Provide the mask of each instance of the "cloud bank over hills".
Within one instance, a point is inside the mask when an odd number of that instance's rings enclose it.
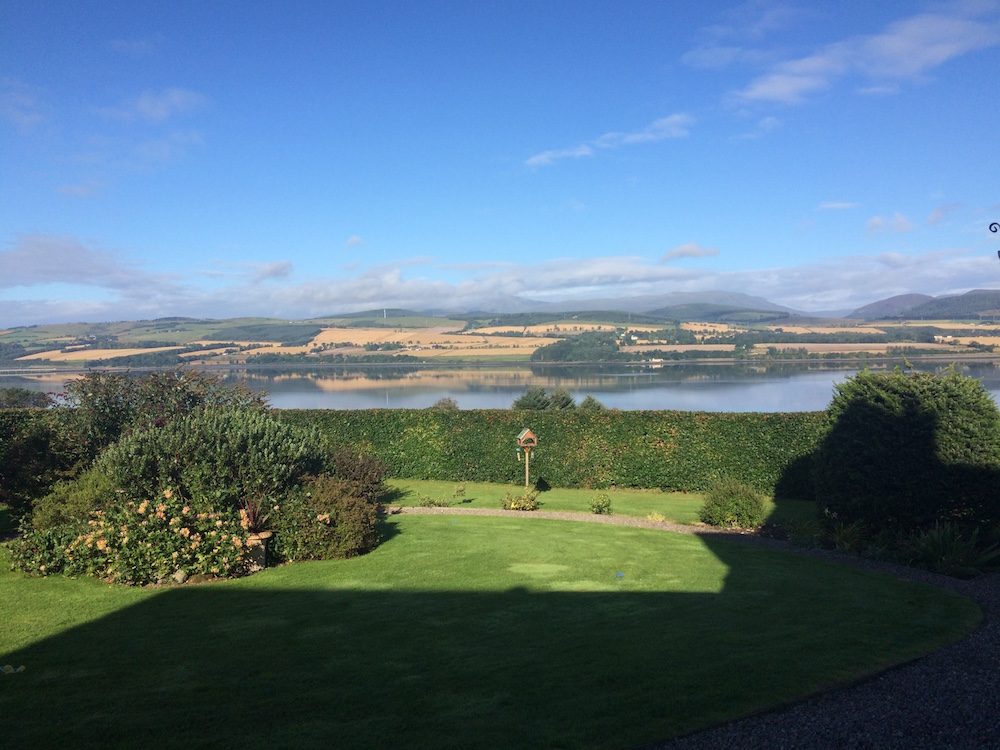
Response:
[[[531,263],[479,263],[460,265],[420,257],[400,264],[377,265],[324,278],[301,278],[290,259],[251,263],[208,264],[185,275],[156,271],[108,250],[65,237],[35,235],[20,238],[13,248],[0,251],[0,323],[5,326],[52,322],[120,320],[183,315],[206,317],[262,316],[295,319],[382,307],[451,311],[486,310],[501,312],[592,307],[637,311],[663,306],[672,294],[676,300],[721,302],[718,290],[737,290],[785,308],[808,312],[847,312],[885,297],[914,293],[936,296],[962,293],[1000,276],[996,257],[956,250],[914,256],[890,253],[804,262],[796,266],[729,271],[683,267],[683,258],[653,261],[636,256],[611,256],[599,258],[560,258]],[[60,299],[51,294],[54,288],[62,289]]]

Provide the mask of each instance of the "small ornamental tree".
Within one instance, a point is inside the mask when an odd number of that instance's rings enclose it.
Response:
[[[819,506],[828,520],[843,524],[860,522],[876,530],[911,530],[928,527],[939,521],[990,523],[1000,519],[1000,412],[980,382],[952,371],[939,375],[923,373],[874,373],[865,371],[837,386],[828,413],[829,427],[815,455],[815,484]]]

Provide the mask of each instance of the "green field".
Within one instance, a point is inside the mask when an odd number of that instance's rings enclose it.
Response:
[[[943,591],[815,560],[707,537],[569,522],[510,518],[401,515],[386,522],[386,542],[369,555],[349,560],[287,565],[241,580],[164,589],[109,586],[94,580],[38,579],[11,572],[0,558],[0,664],[24,665],[25,672],[0,676],[4,747],[263,747],[617,748],[641,745],[780,704],[912,658],[967,633],[981,617],[974,603]]]

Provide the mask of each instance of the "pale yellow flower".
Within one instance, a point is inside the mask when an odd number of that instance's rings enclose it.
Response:
[[[163,491],[163,497],[167,499],[171,499],[173,496],[173,490],[168,488]]]

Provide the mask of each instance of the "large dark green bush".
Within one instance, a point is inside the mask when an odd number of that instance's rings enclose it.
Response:
[[[197,497],[213,503],[216,509],[237,508],[246,498],[278,501],[306,475],[317,473],[323,468],[325,457],[323,443],[317,431],[278,420],[269,412],[255,410],[207,408],[177,418],[164,425],[130,433],[104,451],[95,463],[96,470],[106,474],[116,488],[139,500],[154,496],[164,487],[172,487],[186,497]]]
[[[73,475],[84,458],[80,451],[71,420],[66,410],[17,409],[13,410],[0,410],[0,503],[9,505],[17,517],[29,511],[33,501],[47,493],[54,482]]]
[[[382,460],[376,457],[349,447],[343,447],[333,452],[331,462],[334,475],[338,478],[351,484],[354,489],[354,493],[370,503],[377,503],[387,490],[384,480],[387,473],[387,468]]]
[[[943,375],[863,372],[837,386],[828,412],[829,428],[815,456],[815,484],[818,502],[829,523],[860,523],[872,529],[914,530],[945,522],[995,523],[1000,517],[1000,412],[979,381],[951,371]]]
[[[374,505],[355,494],[355,485],[330,476],[320,476],[312,479],[299,491],[287,497],[270,516],[275,535],[271,551],[278,559],[290,561],[344,558],[359,555],[369,551],[378,544],[378,512]]]
[[[53,399],[49,394],[18,387],[0,388],[0,408],[47,408],[53,405]]]
[[[709,413],[666,411],[581,411],[465,410],[372,410],[282,410],[277,414],[283,422],[319,427],[330,445],[352,445],[381,459],[394,477],[456,481],[523,482],[523,464],[517,463],[515,437],[526,426],[539,435],[540,446],[532,452],[532,469],[554,486],[605,488],[612,486],[704,491],[720,476],[732,477],[770,494],[788,471],[813,452],[825,426],[823,413]],[[804,482],[796,482],[791,492],[804,492],[809,488]]]
[[[129,431],[164,425],[171,420],[200,408],[221,408],[262,410],[265,406],[264,398],[241,384],[227,384],[218,376],[187,370],[149,373],[141,376],[112,373],[94,372],[69,382],[66,387],[66,404],[72,408],[80,438],[91,457]]]
[[[700,520],[709,525],[733,528],[752,529],[762,525],[766,516],[765,496],[760,492],[737,480],[722,478],[713,484],[707,493],[704,504],[699,513]]]

